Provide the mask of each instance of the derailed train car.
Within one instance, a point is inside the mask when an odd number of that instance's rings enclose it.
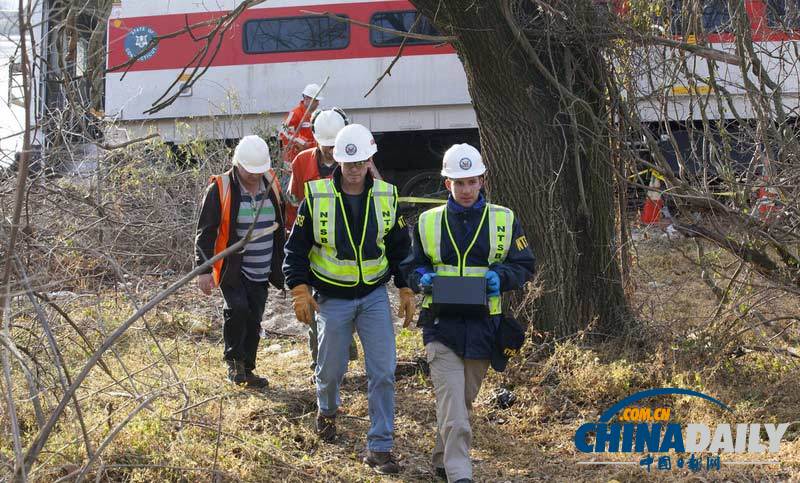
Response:
[[[191,32],[164,39],[124,69],[109,72],[106,79],[106,116],[113,117],[130,138],[156,129],[165,140],[179,144],[197,136],[233,140],[269,125],[275,128],[298,101],[303,85],[329,78],[321,107],[342,106],[354,121],[370,127],[379,142],[378,166],[406,195],[425,194],[437,188],[440,156],[452,142],[478,143],[477,126],[462,67],[452,47],[425,40],[407,38],[403,56],[369,96],[364,96],[396,56],[402,37],[356,24],[363,23],[409,32],[418,13],[406,0],[272,0],[243,11],[200,61],[194,58],[205,42],[199,38],[211,28],[202,23],[218,18],[239,5],[241,0],[172,0],[165,2],[122,0],[113,10],[108,27],[108,68],[124,64],[141,53],[153,39],[200,23]],[[680,163],[706,163],[710,157],[722,155],[712,151],[720,131],[738,129],[737,124],[754,120],[755,111],[744,80],[751,76],[734,65],[717,62],[672,47],[646,47],[642,51],[644,70],[636,75],[634,99],[640,121],[659,139],[659,148],[677,170]],[[783,87],[784,110],[795,117],[800,100],[795,44],[800,0],[746,0],[744,4],[758,55],[770,76]],[[666,1],[660,21],[669,25],[662,35],[690,43],[700,40],[704,45],[725,52],[736,53],[731,6],[726,0],[698,1],[699,8],[690,8],[689,0]],[[729,104],[701,102],[710,89],[699,80],[711,78],[726,90]],[[733,146],[724,155],[746,162],[752,155],[753,142]],[[185,66],[210,66],[203,76],[188,89],[185,84]],[[169,94],[181,93],[170,106],[155,113],[146,113],[172,84]],[[436,29],[423,16],[413,31],[436,36]],[[625,1],[596,2],[599,7],[624,14]],[[317,15],[325,11],[353,20],[352,24]],[[711,139],[698,125],[712,121]]]

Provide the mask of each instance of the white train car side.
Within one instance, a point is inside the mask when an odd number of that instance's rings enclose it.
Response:
[[[392,144],[408,146],[412,138],[428,152],[442,150],[446,139],[477,138],[476,119],[467,90],[464,71],[451,46],[409,39],[402,57],[369,97],[363,97],[392,61],[402,39],[394,35],[303,12],[330,12],[362,22],[408,31],[417,13],[406,0],[273,0],[244,11],[225,34],[207,72],[167,108],[152,114],[145,114],[205,44],[185,34],[159,41],[157,48],[141,57],[127,69],[108,73],[106,80],[106,115],[117,120],[129,139],[156,130],[167,141],[181,143],[197,136],[215,139],[236,139],[266,125],[279,126],[288,111],[297,105],[303,85],[328,79],[321,107],[341,106],[353,120],[378,133],[383,155],[391,157]],[[152,37],[178,31],[186,26],[213,19],[236,7],[241,0],[172,0],[165,2],[125,0],[111,12],[108,34],[108,67],[120,66],[142,51]],[[433,166],[406,156],[408,166],[396,166],[418,170]],[[422,21],[416,32],[436,34],[427,21]],[[194,29],[195,38],[209,31],[208,27]],[[195,64],[207,65],[210,55]]]

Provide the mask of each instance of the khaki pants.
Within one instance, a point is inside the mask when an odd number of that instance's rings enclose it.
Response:
[[[465,478],[472,479],[472,467],[469,455],[472,435],[469,419],[472,409],[472,404],[477,395],[490,362],[489,360],[474,360],[462,359],[446,346],[438,342],[431,342],[425,347],[436,398],[437,430],[435,447],[433,453],[433,466],[445,468],[449,482]]]

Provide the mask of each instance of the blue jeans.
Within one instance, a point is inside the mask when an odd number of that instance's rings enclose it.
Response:
[[[393,444],[394,397],[396,358],[395,339],[391,309],[385,284],[364,297],[351,300],[327,297],[317,292],[316,296],[320,309],[316,316],[319,339],[316,373],[318,406],[322,415],[334,416],[341,403],[339,389],[348,364],[350,344],[354,325],[361,341],[364,353],[368,387],[368,402],[370,421],[370,428],[367,434],[367,448],[372,451],[381,452],[391,451]]]

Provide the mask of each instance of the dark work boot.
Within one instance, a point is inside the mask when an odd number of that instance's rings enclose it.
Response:
[[[242,361],[227,361],[228,369],[228,380],[233,383],[238,385],[242,385],[246,384],[246,380],[247,376],[245,366]]]
[[[401,468],[398,462],[394,458],[392,452],[375,452],[368,450],[366,455],[363,460],[363,462],[374,469],[378,474],[398,474]]]
[[[246,376],[245,383],[248,388],[259,389],[263,389],[268,387],[268,382],[267,378],[256,375],[250,370],[246,370]]]
[[[335,422],[336,420],[335,416],[325,416],[319,413],[318,414],[316,420],[315,430],[320,439],[328,443],[335,441],[336,435],[336,426]]]

